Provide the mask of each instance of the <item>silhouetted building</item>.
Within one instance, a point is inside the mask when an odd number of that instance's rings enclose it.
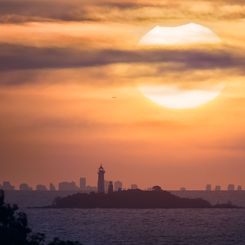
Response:
[[[242,186],[240,185],[237,186],[237,191],[242,191]]]
[[[181,187],[180,190],[181,191],[186,191],[186,188],[185,187]]]
[[[230,191],[234,191],[235,189],[235,185],[234,184],[230,184],[227,186],[227,190]]]
[[[31,187],[26,183],[21,183],[19,187],[20,190],[23,191],[32,191],[32,187]]]
[[[39,184],[37,185],[36,186],[36,191],[47,191],[47,187],[45,185]]]
[[[86,178],[85,177],[81,177],[80,180],[80,189],[83,191],[87,190],[86,189]]]
[[[115,181],[114,184],[114,189],[115,191],[119,191],[122,190],[123,186],[122,182],[120,181]]]
[[[4,181],[1,188],[4,190],[13,190],[16,188],[12,185],[10,185],[12,184],[8,181]]]
[[[104,180],[105,182],[104,177],[105,171],[103,167],[102,168],[102,164],[99,168],[98,173],[98,178],[97,191],[100,193],[105,193],[105,185]]]
[[[113,193],[113,182],[111,181],[109,181],[108,188],[108,193]]]
[[[206,187],[206,191],[211,191],[212,189],[212,188],[211,184],[207,184]]]
[[[221,191],[221,186],[220,185],[216,185],[215,187],[215,191]]]
[[[153,186],[152,189],[152,191],[162,191],[162,188],[161,187],[157,185],[158,186]]]
[[[104,186],[105,192],[108,192],[109,181],[105,180],[104,181]]]
[[[138,186],[135,184],[131,184],[131,189],[138,189]]]
[[[56,189],[53,183],[50,183],[49,186],[49,190],[52,191],[56,191]]]
[[[70,182],[60,182],[59,185],[59,191],[75,191],[79,190],[79,188],[74,181]]]
[[[4,195],[4,190],[0,189],[0,205],[1,207],[4,203],[5,193]]]

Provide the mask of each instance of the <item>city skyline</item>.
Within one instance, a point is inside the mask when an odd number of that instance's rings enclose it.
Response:
[[[0,189],[7,190],[18,190],[23,189],[21,190],[40,191],[78,191],[93,192],[93,191],[97,192],[97,188],[98,189],[96,185],[88,185],[85,189],[78,186],[76,182],[72,180],[73,181],[62,181],[56,184],[55,186],[51,181],[48,186],[44,184],[36,184],[35,187],[32,186],[25,182],[19,183],[21,184],[17,187],[13,185],[12,185],[10,181],[3,181],[0,185]],[[214,185],[207,184],[201,189],[191,189],[193,188],[188,189],[185,187],[180,187],[177,189],[168,189],[168,188],[165,190],[180,191],[198,190],[213,191],[242,191],[243,187],[239,184],[228,184],[225,186],[218,185],[214,184]],[[130,184],[132,185],[126,186],[122,189],[136,189],[138,188],[144,190],[149,190],[153,187],[142,188],[139,186],[135,184]],[[105,181],[105,184],[107,187],[106,182],[112,182],[113,184],[113,188],[116,188],[114,187],[118,182],[123,183],[120,181]],[[105,192],[107,192],[107,188],[105,188]],[[60,184],[63,185],[63,187],[60,187]],[[114,189],[118,191],[118,188]],[[209,187],[207,189],[207,186],[211,186]],[[22,186],[22,188],[19,187]]]
[[[101,164],[99,167],[97,174],[98,174],[97,181],[96,185],[87,185],[87,180],[85,176],[80,177],[77,182],[73,180],[69,181],[63,181],[65,180],[59,182],[55,185],[53,182],[49,182],[49,186],[40,183],[35,185],[35,188],[25,182],[20,183],[19,188],[17,188],[8,181],[3,181],[2,184],[0,182],[0,189],[2,188],[5,190],[23,190],[50,191],[74,191],[95,192],[99,192],[103,193],[108,192],[108,188],[117,191],[121,189],[151,189],[152,187],[141,187],[134,183],[127,186],[124,186],[120,180],[107,180],[104,176],[106,172]],[[236,191],[234,190],[241,191],[242,189],[242,185],[238,184],[237,185],[229,183],[225,188],[218,184],[206,184],[203,190],[210,191],[219,191],[223,190],[232,191]],[[172,189],[173,190],[181,190],[179,191],[194,190],[193,188],[188,189],[182,186],[177,189]],[[165,188],[165,190],[171,190],[171,189]],[[154,186],[159,185],[155,183],[156,185],[151,185]],[[200,188],[196,190],[201,190]]]

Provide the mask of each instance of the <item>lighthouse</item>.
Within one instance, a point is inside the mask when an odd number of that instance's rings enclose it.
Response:
[[[102,164],[99,168],[98,173],[98,183],[97,187],[98,189],[98,193],[105,193],[104,178],[105,171],[103,167],[102,168]]]

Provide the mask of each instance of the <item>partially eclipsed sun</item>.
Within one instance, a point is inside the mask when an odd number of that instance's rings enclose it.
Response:
[[[221,84],[207,90],[201,89],[185,90],[172,86],[163,85],[151,86],[142,86],[138,89],[143,93],[145,97],[158,104],[165,107],[175,109],[183,109],[194,108],[206,103],[218,96],[223,88]]]
[[[140,45],[169,45],[173,46],[178,45],[203,44],[216,44],[221,42],[220,38],[212,31],[208,28],[198,24],[190,23],[184,25],[173,27],[164,27],[156,26],[142,37],[139,42]]]
[[[143,85],[139,87],[139,89],[145,97],[158,104],[165,107],[177,109],[194,108],[206,103],[215,98],[219,95],[224,86],[223,82],[215,86],[211,85],[207,88],[202,88],[198,87],[194,89],[184,89],[180,87],[167,85]],[[221,39],[212,31],[208,28],[197,24],[191,23],[189,24],[183,25],[175,27],[162,27],[156,26],[142,37],[139,42],[140,45],[143,46],[160,47],[158,46],[170,47],[205,44],[216,44],[221,43]]]

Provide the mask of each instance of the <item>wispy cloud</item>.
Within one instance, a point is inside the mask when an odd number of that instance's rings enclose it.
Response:
[[[0,19],[1,22],[22,22],[31,21],[52,20],[75,21],[145,21],[187,18],[194,18],[206,19],[207,17],[217,19],[239,19],[245,17],[245,6],[244,1],[217,0],[219,1],[203,0],[196,1],[192,0],[179,0],[175,1],[163,0],[152,1],[146,0],[137,1],[129,0],[122,2],[111,0],[71,0],[53,0],[49,1],[45,0],[38,0],[34,1],[26,0],[1,0]]]

